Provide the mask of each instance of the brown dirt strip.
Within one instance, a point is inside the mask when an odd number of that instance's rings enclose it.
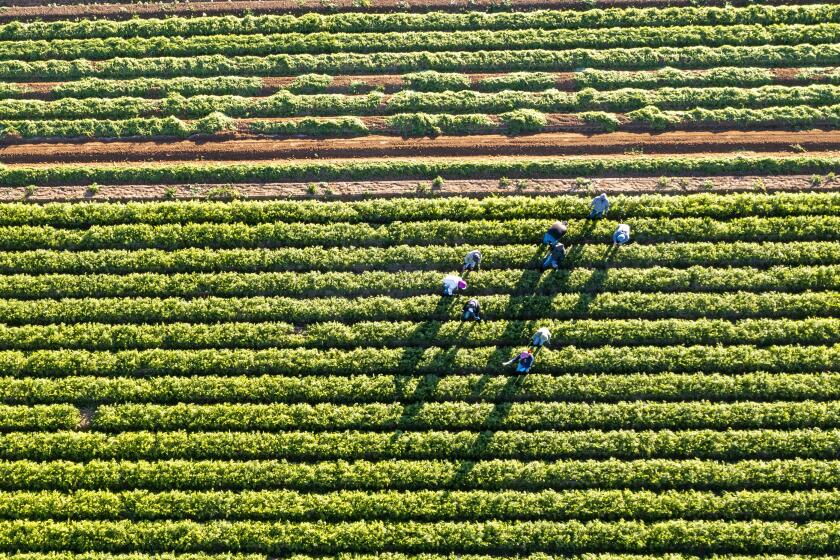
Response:
[[[204,15],[239,15],[246,11],[256,14],[296,13],[317,12],[327,13],[344,12],[411,12],[444,11],[451,12],[484,10],[509,11],[543,9],[590,9],[594,7],[603,8],[696,6],[696,0],[598,0],[595,5],[587,0],[373,0],[366,1],[350,0],[293,0],[182,2],[140,3],[102,2],[95,4],[78,3],[71,0],[0,0],[0,6],[5,6],[0,15],[0,22],[20,21],[33,19],[50,20],[96,17],[114,19],[127,19],[135,16],[148,17],[160,17],[170,15],[197,16]],[[728,4],[740,6],[753,4],[750,0],[705,0],[702,4],[710,6],[722,6]],[[765,0],[762,4],[773,5],[816,4],[825,0]]]
[[[123,141],[74,143],[70,142],[10,145],[0,148],[0,163],[66,163],[156,161],[223,160],[233,161],[246,160],[411,157],[522,156],[547,156],[621,154],[630,151],[667,154],[732,152],[738,150],[790,152],[794,146],[810,151],[840,149],[840,131],[758,131],[688,132],[678,131],[657,134],[620,132],[595,135],[568,133],[549,133],[515,137],[492,135],[458,137],[444,136],[433,139],[406,139],[382,136],[369,136],[358,138],[321,140],[303,139],[235,139],[215,141],[197,140],[167,141]]]
[[[28,194],[24,188],[0,188],[0,201],[25,201],[35,203],[59,201],[135,201],[169,199],[223,199],[227,196],[248,199],[292,199],[351,200],[368,198],[413,197],[431,196],[442,197],[460,196],[481,197],[495,195],[574,195],[587,196],[603,192],[610,194],[682,194],[706,192],[773,192],[840,191],[840,180],[815,182],[811,176],[745,176],[638,178],[594,178],[583,183],[572,179],[530,179],[503,181],[491,180],[447,180],[441,188],[432,190],[429,181],[318,182],[315,195],[310,193],[310,183],[240,184],[234,186],[226,185],[131,185],[125,186],[103,185],[94,193],[85,187],[40,187]]]

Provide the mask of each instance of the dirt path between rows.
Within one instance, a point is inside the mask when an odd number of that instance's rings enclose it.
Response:
[[[133,201],[171,199],[243,198],[252,199],[342,199],[349,200],[377,197],[462,196],[479,197],[495,195],[527,195],[531,196],[569,194],[588,196],[603,192],[611,194],[683,194],[705,192],[765,192],[840,191],[840,180],[821,177],[797,175],[793,176],[747,176],[628,178],[492,180],[448,180],[439,188],[433,188],[430,181],[389,181],[257,184],[223,185],[156,185],[100,186],[95,193],[84,187],[41,187],[30,193],[21,188],[0,189],[0,201],[26,201],[34,203],[44,203],[54,201]]]
[[[743,150],[766,152],[826,151],[840,149],[840,131],[729,131],[722,132],[667,132],[658,134],[621,132],[592,135],[572,133],[548,133],[514,137],[495,135],[469,136],[443,136],[433,139],[407,139],[385,136],[369,136],[358,138],[321,140],[307,139],[254,139],[158,141],[116,141],[108,142],[16,144],[0,147],[0,163],[63,163],[221,160],[233,161],[244,160],[355,158],[469,156],[550,156],[643,153],[675,154],[680,153],[722,153]]]
[[[157,17],[169,15],[239,15],[245,12],[256,14],[319,12],[325,13],[344,12],[413,12],[442,11],[453,12],[470,10],[475,11],[510,11],[540,9],[573,9],[645,7],[696,6],[696,0],[581,0],[334,0],[269,0],[259,1],[243,0],[199,2],[131,3],[105,1],[94,4],[87,4],[70,0],[1,0],[0,5],[5,7],[0,13],[0,23],[30,19],[49,20],[98,17],[106,17],[112,19],[127,19],[135,16],[148,17]],[[752,4],[751,0],[704,0],[703,5],[718,6],[729,4],[740,6]],[[764,0],[762,4],[777,5],[794,4],[791,0]],[[824,0],[797,0],[795,4],[823,4]]]

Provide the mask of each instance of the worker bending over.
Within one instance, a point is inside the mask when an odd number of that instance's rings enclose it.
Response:
[[[528,373],[534,362],[534,355],[529,350],[525,350],[507,362],[506,361],[503,365],[507,366],[515,363],[517,366],[516,371],[519,373]]]
[[[549,268],[557,269],[566,257],[567,251],[565,247],[562,243],[558,243],[553,246],[543,262],[542,267],[543,271]]]
[[[462,274],[465,274],[470,271],[479,269],[482,256],[481,252],[478,250],[472,250],[465,255],[464,263],[462,269]]]
[[[532,338],[532,342],[531,345],[534,350],[540,350],[544,346],[549,344],[551,337],[551,333],[549,329],[544,326],[536,331]]]
[[[603,193],[593,199],[590,203],[591,211],[589,218],[595,220],[603,218],[610,208],[610,204],[605,193]]]
[[[556,221],[548,230],[545,234],[541,244],[553,246],[566,234],[568,227],[568,221]]]
[[[444,286],[443,295],[446,296],[454,296],[457,290],[464,290],[467,288],[467,284],[460,276],[453,274],[449,274],[444,277],[443,282],[443,288]]]
[[[462,321],[470,320],[481,321],[480,313],[481,311],[480,304],[477,299],[472,298],[466,303],[463,308]]]
[[[615,231],[613,235],[613,246],[620,246],[626,244],[630,239],[630,226],[626,224],[619,224]]]

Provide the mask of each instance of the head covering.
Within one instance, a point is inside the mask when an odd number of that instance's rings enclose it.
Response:
[[[458,289],[459,289],[463,290],[467,288],[467,283],[463,280],[459,280],[457,285]]]

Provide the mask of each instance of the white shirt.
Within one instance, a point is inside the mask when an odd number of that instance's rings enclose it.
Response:
[[[537,330],[534,336],[534,342],[540,343],[544,344],[550,342],[551,334],[548,328],[543,327]]]

